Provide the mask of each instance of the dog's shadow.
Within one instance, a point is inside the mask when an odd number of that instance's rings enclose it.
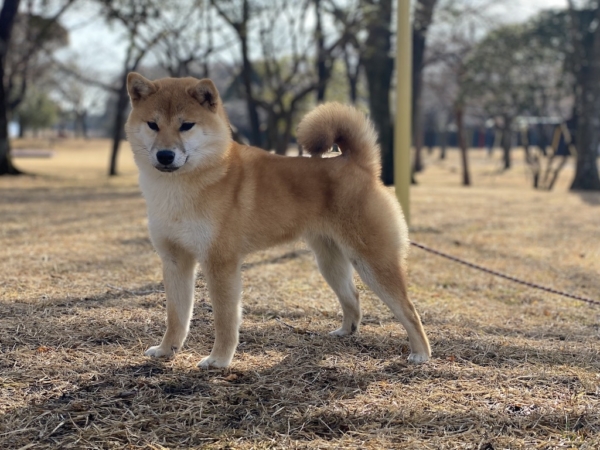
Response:
[[[197,306],[195,320],[205,326],[196,327],[184,351],[172,361],[143,359],[133,337],[115,342],[88,340],[74,352],[98,353],[111,351],[118,347],[131,354],[130,358],[115,358],[113,367],[92,368],[47,393],[46,398],[0,416],[0,432],[5,448],[17,447],[24,441],[43,447],[76,447],[82,440],[101,447],[109,434],[116,445],[150,445],[154,443],[174,447],[203,446],[235,436],[260,436],[264,439],[275,439],[279,436],[307,443],[317,438],[329,440],[342,438],[347,433],[369,433],[384,426],[398,434],[436,423],[447,432],[460,432],[463,425],[487,420],[489,427],[512,426],[511,419],[491,414],[486,420],[477,412],[458,412],[446,407],[442,412],[421,407],[427,398],[414,398],[412,390],[435,389],[461,381],[464,374],[457,366],[468,366],[471,370],[504,369],[519,364],[544,364],[551,360],[560,365],[589,368],[592,352],[576,355],[571,351],[537,351],[503,343],[491,346],[475,333],[459,341],[447,342],[432,335],[432,344],[435,354],[431,364],[416,366],[407,363],[408,343],[399,325],[395,337],[383,336],[377,329],[378,325],[366,324],[359,335],[340,338],[327,335],[327,329],[337,325],[338,318],[305,323],[292,312],[268,319],[261,309],[246,308],[247,321],[241,329],[240,346],[230,369],[201,371],[192,364],[180,364],[177,360],[196,360],[195,349],[204,354],[212,343],[212,317],[209,309]],[[140,320],[128,323],[127,336],[160,335],[162,324],[148,331]],[[520,426],[531,426],[548,417],[527,411],[529,415],[518,418]],[[556,374],[538,373],[536,382],[555,382]],[[11,423],[17,423],[21,417],[29,424],[11,435]],[[577,377],[571,373],[563,375],[565,384],[577,385]],[[382,401],[382,390],[387,390],[388,400]],[[61,320],[58,313],[45,320]],[[153,285],[144,288],[161,289]]]
[[[36,415],[24,433],[32,443],[40,445],[75,445],[83,436],[98,444],[102,439],[102,433],[112,433],[114,441],[125,445],[128,441],[117,432],[125,428],[133,436],[161,435],[161,443],[171,446],[202,446],[233,434],[250,435],[257,433],[269,439],[283,434],[295,440],[308,442],[316,438],[331,440],[343,437],[345,433],[377,428],[385,421],[388,427],[403,429],[425,427],[444,419],[447,431],[460,432],[461,424],[482,421],[481,416],[475,413],[421,411],[408,417],[399,409],[388,410],[393,401],[379,406],[368,401],[371,389],[390,388],[390,400],[402,401],[401,392],[409,394],[413,385],[429,384],[433,387],[455,382],[462,376],[437,358],[430,365],[412,366],[405,362],[407,349],[401,347],[401,354],[390,358],[391,345],[372,335],[345,339],[306,334],[300,335],[295,346],[287,345],[287,355],[269,367],[239,369],[235,361],[231,369],[203,371],[193,368],[183,370],[167,362],[149,359],[138,364],[120,364],[90,381],[64,390],[60,396],[14,411],[9,415]],[[255,345],[239,352],[239,358],[278,351],[282,348],[267,343],[262,349]],[[503,350],[499,348],[489,364],[508,364],[506,358],[515,358],[515,349]],[[353,354],[354,367],[334,364],[344,351]],[[542,415],[533,414],[519,418],[521,425],[533,424],[542,419]],[[273,326],[271,332],[278,335],[289,331]],[[247,330],[241,338],[260,339]],[[509,419],[500,419],[490,416],[489,421],[506,420],[506,426],[513,426]],[[442,345],[434,340],[433,347],[439,349]],[[563,363],[569,362],[569,356],[564,354]]]

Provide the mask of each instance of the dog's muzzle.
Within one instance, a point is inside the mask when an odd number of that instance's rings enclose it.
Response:
[[[168,150],[161,150],[156,153],[156,158],[159,164],[159,165],[154,167],[163,172],[172,172],[180,168],[176,166],[172,166],[172,164],[175,159],[175,152]]]

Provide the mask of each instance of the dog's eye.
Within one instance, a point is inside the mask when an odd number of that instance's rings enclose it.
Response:
[[[180,126],[179,131],[181,131],[181,132],[190,130],[195,124],[193,123],[187,122],[185,122]]]
[[[154,122],[147,122],[147,124],[149,127],[151,129],[155,131],[159,131],[159,129],[158,125]]]

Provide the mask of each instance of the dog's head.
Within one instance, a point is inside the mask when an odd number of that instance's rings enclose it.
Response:
[[[227,149],[231,139],[230,125],[217,90],[213,82],[209,79],[181,78],[167,78],[151,81],[132,71],[127,77],[127,87],[132,107],[131,112],[125,127],[127,136],[133,150],[136,163],[141,170],[149,169],[164,172],[186,172],[202,166],[209,166],[216,163]]]

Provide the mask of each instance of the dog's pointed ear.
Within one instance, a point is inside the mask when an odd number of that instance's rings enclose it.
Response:
[[[204,107],[212,112],[216,112],[219,101],[219,94],[217,89],[213,82],[209,79],[203,79],[199,80],[197,84],[188,90],[189,94],[201,104]]]
[[[132,103],[146,98],[153,94],[158,90],[155,84],[141,75],[135,72],[130,72],[127,77],[127,89]]]

